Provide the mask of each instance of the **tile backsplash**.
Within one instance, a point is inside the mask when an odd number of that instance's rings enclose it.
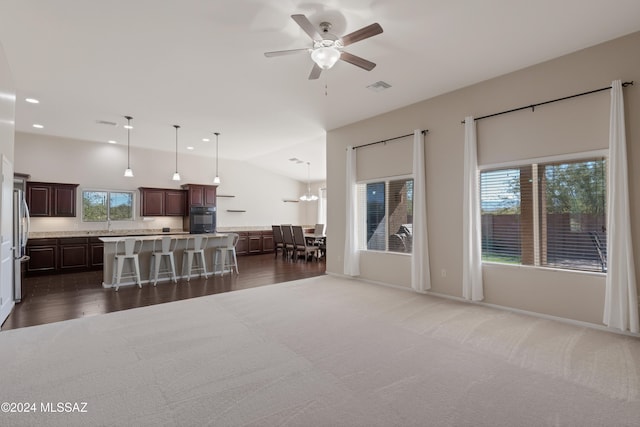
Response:
[[[64,217],[32,217],[30,232],[38,233],[39,232],[87,231],[108,230],[108,222],[83,222],[79,218],[75,217],[68,218]],[[183,221],[182,217],[148,217],[130,221],[111,221],[111,230],[115,231],[120,230],[151,230],[160,229],[167,227],[173,230],[182,230],[183,225]]]

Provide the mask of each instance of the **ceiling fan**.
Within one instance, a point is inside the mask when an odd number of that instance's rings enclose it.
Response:
[[[310,36],[313,41],[313,48],[308,48],[268,52],[263,55],[270,57],[302,53],[310,53],[312,59],[315,63],[309,76],[309,80],[318,79],[322,71],[331,68],[339,59],[357,66],[370,72],[377,64],[342,50],[346,46],[379,34],[383,32],[382,27],[377,23],[372,24],[339,38],[328,32],[331,28],[331,23],[327,22],[321,22],[319,26],[321,34],[318,32],[304,14],[295,14],[290,17]]]

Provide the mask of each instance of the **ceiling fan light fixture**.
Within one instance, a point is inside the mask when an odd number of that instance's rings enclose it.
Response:
[[[315,48],[311,54],[312,59],[318,66],[324,70],[327,70],[333,67],[340,57],[341,53],[336,47],[332,46],[325,47],[321,47]]]

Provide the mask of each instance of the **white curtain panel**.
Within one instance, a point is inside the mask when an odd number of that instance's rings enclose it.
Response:
[[[463,216],[463,297],[468,300],[479,301],[484,299],[483,290],[481,250],[481,219],[479,190],[479,176],[477,162],[477,149],[476,124],[473,116],[465,117],[464,173],[463,208],[462,212]]]
[[[623,331],[639,332],[638,304],[633,251],[631,237],[628,185],[626,142],[622,86],[620,79],[612,82],[610,118],[607,217],[607,271],[603,323],[609,327],[619,329]]]
[[[348,146],[346,152],[346,193],[345,210],[346,214],[345,231],[344,266],[344,274],[350,276],[360,276],[359,261],[357,218],[357,198],[356,175],[356,151],[352,146]]]
[[[413,155],[413,171],[414,175],[413,200],[413,216],[412,257],[411,261],[412,275],[412,287],[415,291],[423,293],[427,290],[431,288],[428,243],[426,200],[426,178],[424,136],[422,130],[415,130],[414,134]]]
[[[325,224],[325,230],[326,228],[327,208],[326,203],[327,205],[326,192],[326,188],[320,188],[318,191],[318,198],[319,196],[317,207],[318,205],[317,219],[316,223],[321,224]]]

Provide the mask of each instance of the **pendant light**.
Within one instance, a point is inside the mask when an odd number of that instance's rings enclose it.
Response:
[[[317,197],[316,195],[311,193],[310,186],[310,162],[307,162],[308,170],[308,180],[307,193],[303,194],[300,198],[301,201],[314,201],[318,199],[318,195]]]
[[[127,120],[127,124],[125,127],[127,130],[127,168],[124,173],[124,177],[134,177],[133,172],[130,166],[130,131],[132,127],[130,124],[130,122],[132,118],[131,116],[124,116]]]
[[[216,140],[216,172],[215,177],[213,181],[213,184],[218,185],[221,183],[218,172],[218,138],[220,134],[219,132],[215,132]]]
[[[181,179],[180,175],[178,171],[178,129],[181,127],[178,125],[173,125],[176,130],[176,144],[175,142],[176,150],[176,162],[175,160],[176,166],[175,171],[172,178],[173,181],[180,181]]]

